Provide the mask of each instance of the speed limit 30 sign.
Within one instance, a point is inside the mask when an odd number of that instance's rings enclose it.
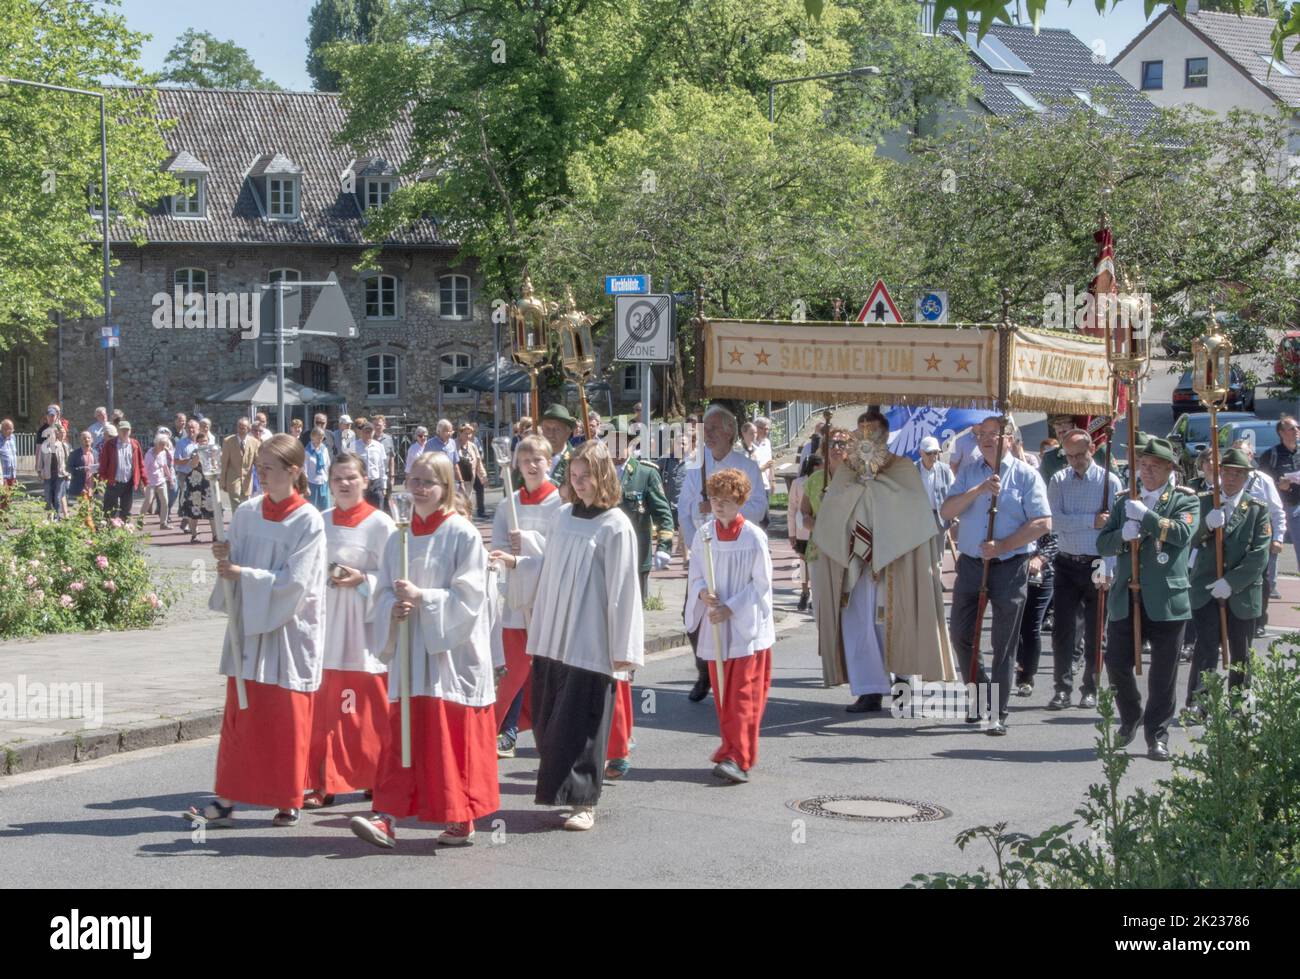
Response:
[[[670,363],[673,359],[673,297],[666,295],[620,295],[615,297],[615,358],[620,361],[650,363]]]

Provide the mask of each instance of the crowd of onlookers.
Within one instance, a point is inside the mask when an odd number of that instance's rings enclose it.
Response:
[[[127,520],[140,496],[140,519],[155,515],[161,529],[171,529],[173,520],[197,542],[201,522],[213,520],[211,482],[215,478],[224,493],[226,507],[232,509],[260,491],[254,462],[261,443],[275,433],[265,412],[238,419],[234,432],[220,438],[209,418],[177,412],[171,425],[160,425],[150,432],[137,431],[121,410],[96,409],[94,422],[79,431],[69,423],[58,404],[50,404],[35,437],[35,466],[48,512],[56,520],[66,519],[79,500],[90,499],[108,516]],[[327,477],[331,459],[346,451],[364,459],[368,480],[366,498],[373,506],[386,508],[399,474],[398,448],[382,414],[354,418],[344,412],[332,430],[324,413],[315,415],[310,430],[299,417],[291,420],[289,433],[304,443],[310,503],[322,510],[331,506]],[[452,460],[458,490],[477,502],[477,515],[485,518],[484,497],[487,472],[474,423],[464,422],[457,427],[445,419],[438,421],[433,438],[421,425],[399,468],[403,478],[421,451],[442,451]],[[18,485],[18,444],[12,419],[0,420],[0,477],[9,488]]]

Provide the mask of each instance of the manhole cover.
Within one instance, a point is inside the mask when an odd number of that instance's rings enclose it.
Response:
[[[792,809],[806,814],[844,820],[879,822],[924,822],[942,819],[952,815],[945,809],[933,804],[903,800],[861,796],[821,796],[789,803]]]

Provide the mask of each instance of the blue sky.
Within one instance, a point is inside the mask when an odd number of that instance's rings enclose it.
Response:
[[[170,47],[186,28],[209,31],[221,40],[231,40],[248,50],[258,68],[283,87],[294,90],[310,90],[311,83],[305,68],[308,16],[314,0],[123,0],[120,8],[132,29],[154,35],[145,45],[142,58],[146,70],[159,70]],[[1049,0],[1042,26],[1068,28],[1090,46],[1095,39],[1104,41],[1106,57],[1113,58],[1146,24],[1141,0],[1124,0],[1104,16],[1097,14],[1092,0],[1076,0],[1068,7],[1063,0]],[[1153,17],[1164,8],[1158,6]]]

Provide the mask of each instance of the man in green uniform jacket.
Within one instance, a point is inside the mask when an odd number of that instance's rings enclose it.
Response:
[[[1246,452],[1236,448],[1225,451],[1221,459],[1221,508],[1215,509],[1211,492],[1200,494],[1201,526],[1192,543],[1199,550],[1190,582],[1191,603],[1197,631],[1196,651],[1188,687],[1186,706],[1203,718],[1203,709],[1195,702],[1204,685],[1202,673],[1216,671],[1220,657],[1219,599],[1226,599],[1230,660],[1229,683],[1234,687],[1244,684],[1255,620],[1261,615],[1264,601],[1261,573],[1268,562],[1272,531],[1267,505],[1245,494],[1245,484],[1254,465]],[[1219,577],[1215,552],[1215,529],[1223,529],[1224,573]]]
[[[1176,457],[1169,441],[1151,437],[1137,455],[1139,498],[1117,501],[1098,539],[1098,554],[1116,557],[1115,579],[1109,591],[1106,666],[1121,718],[1116,744],[1122,748],[1133,740],[1139,720],[1144,722],[1149,758],[1168,761],[1168,727],[1174,716],[1180,646],[1184,627],[1191,614],[1187,564],[1191,541],[1199,526],[1199,500],[1189,488],[1174,484]],[[1128,554],[1130,541],[1139,541],[1139,568],[1141,631],[1152,647],[1145,714],[1135,678],[1133,621],[1130,612],[1131,561]]]
[[[571,496],[565,485],[567,466],[573,450],[569,442],[577,426],[577,421],[563,404],[553,404],[542,414],[539,425],[541,434],[550,442],[553,454],[549,480],[560,488],[562,498],[567,502],[572,502]]]
[[[650,569],[663,570],[670,562],[675,528],[671,506],[667,500],[658,466],[648,459],[629,457],[628,425],[623,415],[612,419],[609,443],[622,488],[622,509],[632,522],[637,535],[641,592],[643,605],[647,596]],[[658,543],[652,554],[651,544],[652,538]]]

